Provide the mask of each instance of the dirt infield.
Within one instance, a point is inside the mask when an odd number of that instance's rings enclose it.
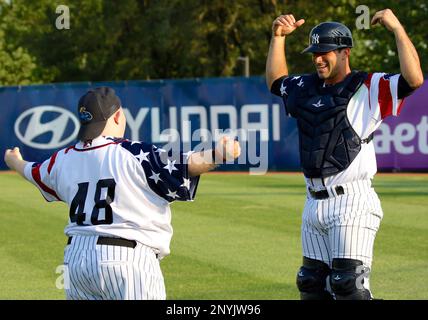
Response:
[[[0,175],[13,174],[17,174],[16,172],[9,170],[1,170],[0,173]]]

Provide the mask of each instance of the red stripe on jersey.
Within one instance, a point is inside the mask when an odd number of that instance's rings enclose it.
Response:
[[[373,75],[371,72],[367,77],[365,81],[364,82],[364,83],[368,90],[369,95],[368,99],[369,103],[369,109],[371,109],[370,95],[370,91],[371,81]]]
[[[373,74],[374,73],[370,73],[370,75],[369,73],[365,81],[364,82],[364,83],[368,89],[370,89],[371,81]]]
[[[398,100],[399,102],[400,100],[399,105],[397,109],[397,115],[400,115],[401,111],[402,108],[405,100],[404,98],[399,100]]]
[[[381,114],[381,118],[383,119],[387,117],[388,116],[392,115],[393,104],[391,92],[390,87],[390,81],[386,80],[382,77],[379,81],[379,85],[378,100],[380,108]]]
[[[32,176],[35,181],[39,186],[42,190],[48,193],[56,198],[60,201],[61,201],[60,199],[54,190],[51,189],[47,186],[41,181],[40,170],[40,168],[41,164],[38,164],[38,165],[32,168]]]
[[[80,152],[88,151],[103,147],[113,144],[117,144],[124,141],[121,141],[123,140],[115,142],[110,142],[103,145],[93,147],[82,149],[77,149],[74,145],[73,148],[74,150]]]
[[[69,150],[73,149],[75,147],[73,146],[69,146],[71,147],[67,147],[66,151],[65,149],[65,154],[67,154]]]
[[[57,153],[56,151],[51,157],[48,167],[47,172],[48,170],[49,175],[51,171],[56,159]]]

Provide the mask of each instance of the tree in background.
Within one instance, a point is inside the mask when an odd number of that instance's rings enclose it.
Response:
[[[354,12],[359,3],[353,0],[316,1],[237,0],[233,1],[219,0],[83,0],[61,1],[70,8],[70,30],[58,30],[55,26],[57,1],[49,0],[28,1],[20,0],[0,0],[0,85],[54,82],[133,80],[144,79],[242,76],[243,65],[238,57],[249,56],[252,75],[264,75],[265,61],[271,33],[271,25],[274,18],[281,13],[293,13],[296,18],[305,18],[306,23],[287,40],[287,57],[291,73],[313,72],[311,56],[299,54],[307,44],[310,29],[320,22],[330,20],[343,22],[354,32],[355,44],[351,57],[351,64],[354,69],[375,71],[400,72],[393,35],[379,26],[367,30],[357,30],[355,23],[358,14]],[[406,28],[420,55],[424,72],[428,72],[427,36],[428,32],[428,9],[426,1],[404,1],[367,0],[364,4],[368,6],[372,15],[378,10],[390,7],[397,15]]]
[[[19,47],[11,49],[5,42],[4,37],[4,32],[0,29],[0,83],[4,85],[8,85],[23,84],[21,85],[30,84],[36,82],[37,80],[33,73],[37,65],[34,62],[34,58],[30,56],[26,49]]]

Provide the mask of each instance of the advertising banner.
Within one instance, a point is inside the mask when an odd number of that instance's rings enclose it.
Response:
[[[0,94],[2,115],[0,119],[0,147],[2,151],[13,146],[18,146],[26,159],[30,161],[43,161],[57,150],[74,144],[79,127],[79,122],[76,113],[78,100],[88,89],[100,86],[112,86],[121,99],[127,120],[126,138],[151,142],[160,146],[172,141],[180,141],[183,148],[201,150],[211,146],[223,134],[233,134],[240,140],[243,151],[241,156],[233,165],[223,166],[223,170],[247,170],[251,168],[262,173],[267,170],[280,171],[299,171],[298,138],[296,123],[294,119],[286,117],[281,99],[273,95],[268,91],[263,77],[243,78],[239,77],[178,80],[106,82],[88,83],[77,83],[6,87],[0,88]],[[423,87],[406,100],[400,116],[388,118],[376,132],[374,140],[377,153],[379,170],[428,170],[428,86],[426,82]],[[0,164],[0,169],[7,169],[3,160]]]

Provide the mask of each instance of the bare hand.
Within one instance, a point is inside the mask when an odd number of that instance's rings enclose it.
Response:
[[[218,142],[215,149],[216,150],[216,154],[223,158],[224,160],[229,161],[238,158],[241,153],[241,148],[239,142],[235,140],[228,136],[223,136]]]
[[[276,18],[273,23],[272,28],[272,34],[275,36],[285,36],[290,34],[296,29],[302,25],[304,24],[305,20],[303,19],[298,20],[297,22],[292,14],[288,14],[286,15],[282,15]]]
[[[23,159],[18,147],[16,147],[12,149],[8,149],[5,151],[4,160],[5,162],[9,168],[14,170],[15,168],[14,164],[16,160],[23,160]]]
[[[388,9],[384,9],[384,10],[379,11],[374,15],[372,19],[371,24],[374,25],[378,23],[384,26],[390,31],[395,31],[403,27],[402,26],[402,25],[392,11],[392,10]]]

